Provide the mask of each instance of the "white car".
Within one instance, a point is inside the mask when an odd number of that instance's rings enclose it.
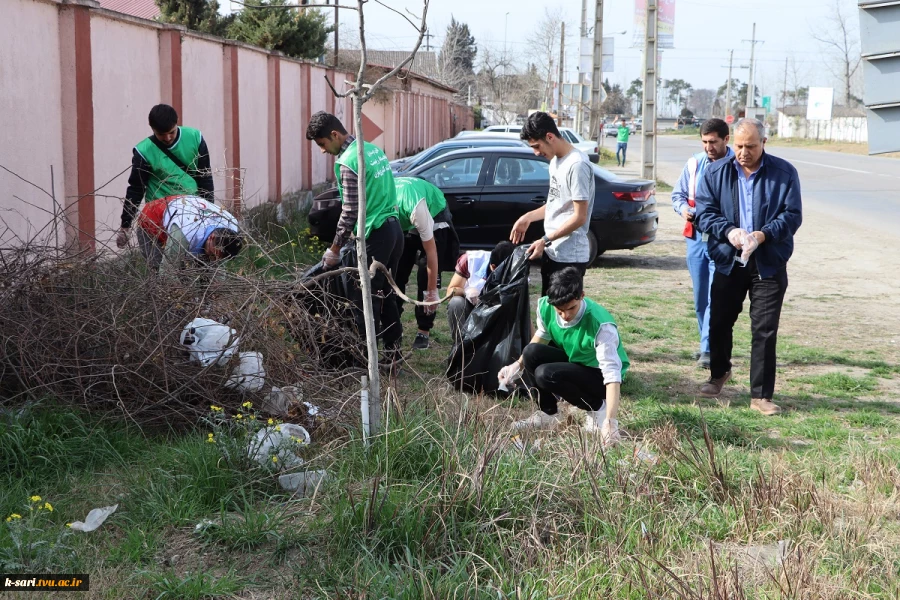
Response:
[[[560,135],[578,149],[588,154],[593,153],[597,153],[597,144],[582,137],[572,129],[568,127],[559,127]],[[522,126],[516,125],[495,125],[484,129],[482,133],[501,134],[507,134],[518,137],[522,130]]]

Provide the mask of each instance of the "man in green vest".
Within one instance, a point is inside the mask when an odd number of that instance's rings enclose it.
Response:
[[[394,278],[403,250],[403,234],[399,220],[395,184],[389,162],[383,151],[367,141],[364,146],[366,207],[365,228],[366,251],[369,261],[377,260],[386,266]],[[335,267],[340,261],[340,250],[355,231],[359,212],[358,144],[354,136],[350,135],[336,115],[321,111],[313,115],[306,131],[306,139],[314,141],[322,152],[337,156],[334,169],[342,206],[334,240],[322,257],[325,267]],[[383,340],[385,350],[392,364],[398,359],[402,333],[399,309],[386,276],[380,270],[372,280],[374,319],[377,333]],[[357,312],[357,323],[361,334],[365,330],[362,311],[359,305]]]
[[[626,123],[626,121],[623,117],[620,121],[620,125],[617,130],[617,152],[616,150],[617,164],[624,167],[628,142],[630,134],[630,130]],[[621,151],[621,160],[619,157]]]
[[[575,267],[567,267],[552,276],[547,296],[538,300],[536,332],[518,360],[500,370],[498,378],[502,385],[506,386],[523,374],[527,384],[538,389],[540,409],[529,418],[513,423],[513,429],[553,429],[561,423],[557,405],[558,397],[587,412],[584,428],[588,433],[599,433],[604,446],[616,445],[620,440],[617,417],[620,398],[620,387],[630,363],[621,342],[614,319],[602,306],[584,296],[582,275]]]
[[[438,284],[442,269],[452,269],[459,254],[459,245],[445,197],[439,188],[427,181],[413,177],[395,177],[400,225],[405,234],[403,254],[400,259],[396,279],[397,286],[405,292],[414,265],[418,265],[417,280],[418,290],[417,297],[418,301],[434,302],[439,300]],[[434,325],[436,310],[435,306],[416,306],[415,313],[418,329],[412,349],[428,349],[430,332]],[[403,311],[403,302],[397,297],[399,311]]]
[[[209,151],[200,131],[193,128],[177,126],[178,115],[174,108],[165,104],[158,104],[151,109],[148,120],[153,134],[136,145],[133,150],[132,167],[121,218],[121,227],[116,238],[117,247],[123,248],[127,245],[132,224],[142,200],[150,201],[171,196],[196,195],[209,202],[214,202],[214,191]]]

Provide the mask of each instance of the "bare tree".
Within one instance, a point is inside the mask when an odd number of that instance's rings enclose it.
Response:
[[[502,115],[506,114],[511,103],[511,88],[510,84],[512,68],[512,62],[509,54],[483,45],[480,49],[481,60],[477,80],[479,88],[479,94],[484,102],[488,103]]]
[[[562,9],[558,8],[552,11],[545,7],[543,18],[536,24],[531,34],[527,38],[529,43],[526,56],[538,67],[538,72],[543,83],[545,91],[542,98],[548,106],[552,106],[552,85],[558,66],[561,29],[563,22]]]
[[[830,13],[826,19],[829,28],[824,31],[811,31],[812,37],[822,45],[824,49],[832,55],[833,60],[827,63],[833,74],[841,80],[844,86],[844,106],[850,106],[854,96],[852,92],[853,81],[861,62],[859,31],[853,20],[842,10],[840,0],[834,0]]]
[[[698,89],[691,91],[687,101],[687,106],[695,115],[699,115],[705,118],[713,115],[713,105],[716,99],[716,94],[715,90],[709,89]]]

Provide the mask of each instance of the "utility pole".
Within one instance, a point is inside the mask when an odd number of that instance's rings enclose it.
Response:
[[[425,50],[430,52],[431,50],[430,39],[434,36],[429,32],[427,32],[423,35],[426,39],[426,46]]]
[[[728,70],[728,77],[726,87],[726,112],[725,110],[726,117],[731,115],[731,110],[732,106],[731,101],[732,72],[733,66],[733,57],[734,49],[729,51],[730,54]]]
[[[755,44],[764,42],[756,40],[756,22],[753,25],[753,34],[751,40],[743,40],[751,43],[751,51],[748,82],[748,87],[746,103],[745,116],[747,117],[751,117],[751,109],[756,107],[754,78],[755,72]]]
[[[334,45],[335,49],[334,54],[334,68],[337,68],[339,64],[339,15],[338,0],[335,0],[334,19]]]
[[[642,143],[642,177],[656,182],[657,98],[658,41],[658,6],[659,0],[647,0],[647,22],[645,35],[642,112],[643,125],[641,133]]]
[[[564,72],[565,44],[565,22],[561,22],[561,29],[560,45],[559,60],[558,80],[557,95],[557,121],[558,125],[562,125],[562,95]]]
[[[786,91],[788,68],[788,59],[786,56],[785,63],[785,67],[783,84],[782,103],[782,112],[784,111],[786,104]]]
[[[587,36],[587,0],[582,0],[580,34],[578,42],[578,51],[577,55],[578,69],[578,83],[577,87],[573,87],[573,99],[572,104],[576,107],[574,128],[580,135],[584,135],[584,131],[583,122],[584,118],[583,89],[585,78],[585,74],[581,69],[581,62],[582,42]]]
[[[599,146],[601,141],[600,138],[600,93],[602,82],[602,51],[603,29],[603,0],[596,0],[595,24],[593,34],[594,38],[593,59],[592,86],[590,121],[589,127],[590,129],[588,139],[592,140],[597,139]]]

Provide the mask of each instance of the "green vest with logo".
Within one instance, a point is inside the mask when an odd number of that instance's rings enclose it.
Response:
[[[418,203],[424,198],[431,218],[437,217],[447,206],[446,200],[441,190],[429,182],[415,177],[395,177],[397,201],[399,212],[399,220],[403,231],[408,232],[414,228],[410,218]]]
[[[364,146],[365,164],[365,182],[366,206],[365,237],[368,238],[371,232],[381,227],[388,218],[398,216],[396,190],[393,176],[388,159],[382,150],[373,144],[366,142]],[[358,141],[354,140],[347,149],[337,159],[335,163],[335,174],[339,192],[343,200],[343,188],[341,182],[340,167],[345,166],[358,175]]]
[[[617,142],[622,143],[626,143],[629,141],[630,131],[627,126],[620,126],[617,131]]]
[[[149,165],[151,170],[151,174],[145,192],[145,198],[147,202],[168,196],[196,194],[198,190],[197,182],[178,166],[148,137],[137,144],[136,149]],[[167,149],[177,158],[192,171],[196,170],[202,136],[199,130],[187,127],[179,127],[179,135],[175,144]]]
[[[547,297],[540,297],[538,304],[538,311],[544,326],[555,344],[564,350],[570,362],[592,367],[598,367],[595,345],[596,336],[601,326],[605,324],[616,325],[614,320],[607,310],[589,298],[585,298],[586,308],[579,323],[575,326],[566,328],[559,325],[554,307],[550,305]],[[622,379],[631,364],[622,345],[620,335],[617,352],[622,364]]]

